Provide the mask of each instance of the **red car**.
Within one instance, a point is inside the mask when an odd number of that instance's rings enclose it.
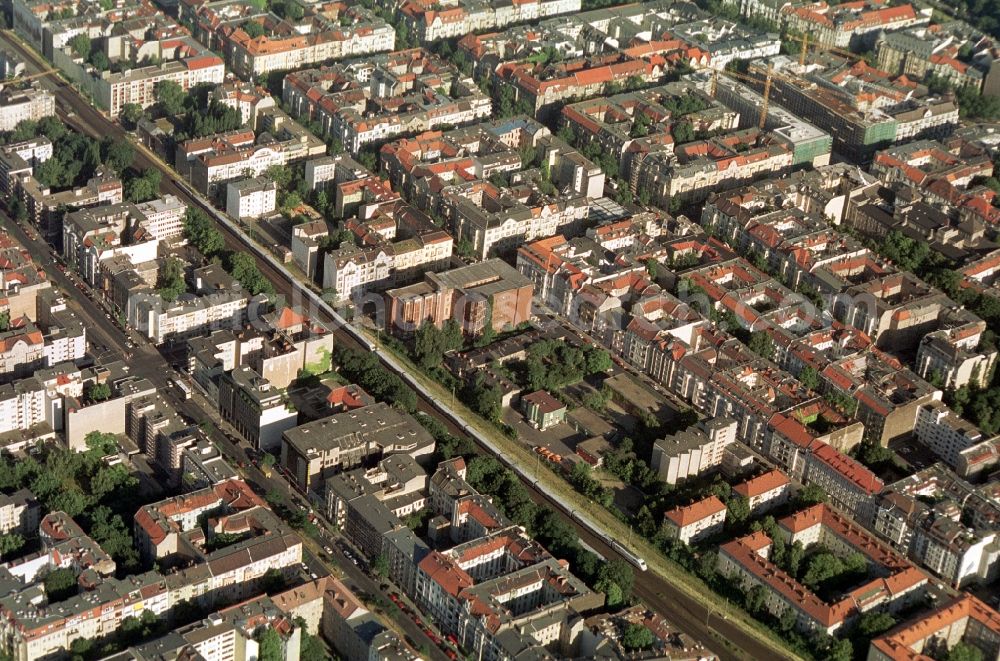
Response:
[[[454,660],[458,658],[457,654],[454,650],[450,649],[446,649],[448,650],[445,650],[445,655],[450,659]]]

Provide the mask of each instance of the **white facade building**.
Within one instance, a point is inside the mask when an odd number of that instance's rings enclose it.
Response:
[[[256,218],[274,211],[276,207],[277,186],[274,181],[260,177],[234,182],[230,182],[227,186],[227,196],[226,213],[236,219]]]

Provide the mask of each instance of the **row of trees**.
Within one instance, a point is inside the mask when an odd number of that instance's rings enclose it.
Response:
[[[395,406],[409,413],[416,411],[416,394],[399,376],[383,367],[374,353],[357,351],[339,345],[335,350],[333,358],[338,372],[350,381],[358,384],[379,401],[391,402]]]
[[[574,529],[550,508],[537,506],[515,474],[493,457],[477,456],[468,459],[467,480],[471,486],[481,493],[493,496],[493,500],[506,516],[516,523],[523,526],[554,555],[568,560],[575,573],[591,587],[605,593],[608,607],[624,606],[630,600],[634,579],[634,574],[630,565],[617,559],[602,563],[595,554],[583,548]]]

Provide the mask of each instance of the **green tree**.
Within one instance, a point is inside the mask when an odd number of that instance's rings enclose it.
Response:
[[[853,456],[866,466],[874,471],[878,472],[890,467],[893,463],[894,453],[886,447],[874,442],[865,441],[854,448],[852,452]]]
[[[750,512],[749,502],[745,497],[734,495],[728,499],[727,508],[727,520],[732,524],[737,526],[743,523],[749,518]]]
[[[68,44],[73,52],[77,57],[85,60],[90,56],[92,43],[88,35],[83,33],[74,36],[69,40]]]
[[[157,281],[157,290],[161,297],[167,302],[172,302],[186,291],[186,287],[184,278],[183,263],[175,257],[169,257],[164,264],[163,268],[158,272]]]
[[[634,623],[630,623],[626,628],[621,640],[623,647],[628,650],[644,650],[650,648],[654,644],[655,638],[651,630],[641,624]]]
[[[90,54],[87,60],[93,67],[99,71],[107,71],[110,66],[110,62],[106,54],[100,50],[93,50]]]
[[[186,212],[184,223],[185,236],[202,255],[209,258],[221,252],[225,246],[223,235],[204,212],[194,207],[189,207]]]
[[[766,603],[767,592],[763,586],[759,585],[755,585],[746,592],[744,601],[746,609],[751,615],[757,616],[762,613]]]
[[[294,178],[294,173],[290,167],[283,165],[272,165],[264,171],[264,177],[274,182],[279,189],[284,190],[288,190]]]
[[[775,355],[775,346],[772,338],[766,331],[755,331],[750,334],[750,338],[748,344],[748,348],[754,353],[768,360],[773,360]]]
[[[115,560],[119,568],[129,573],[133,573],[141,568],[140,560],[130,527],[126,525],[121,515],[115,513],[106,505],[99,505],[87,515],[90,536]],[[113,491],[109,491],[105,500],[117,506],[115,496],[120,496],[122,501],[129,500],[124,494],[127,488],[135,492],[138,485],[136,478],[126,475],[111,475],[100,478],[99,487],[104,488],[113,483],[118,485]]]
[[[286,580],[284,575],[279,569],[271,568],[264,573],[260,580],[260,589],[269,594],[273,594],[284,590],[286,586]]]
[[[623,560],[619,559],[613,559],[601,566],[598,576],[599,581],[605,584],[615,584],[621,589],[623,596],[627,596],[631,594],[634,580],[634,573],[630,565]]]
[[[254,258],[249,253],[236,253],[230,257],[228,271],[248,291],[254,295],[262,293],[269,294],[274,292],[273,286],[259,269]]]
[[[43,583],[46,595],[50,602],[59,602],[75,595],[78,591],[77,578],[73,570],[66,568],[59,568],[49,572],[43,579]]]
[[[818,485],[814,483],[807,485],[799,491],[796,497],[796,502],[799,507],[806,507],[826,502],[828,496],[823,489]]]
[[[864,613],[859,617],[857,625],[857,632],[864,638],[869,640],[880,635],[891,628],[896,625],[896,619],[890,613],[882,612],[869,611]]]
[[[389,565],[387,557],[383,554],[380,554],[372,560],[371,566],[372,572],[382,580],[387,579],[389,572]]]
[[[495,423],[500,421],[501,413],[501,398],[499,390],[496,386],[487,383],[484,373],[478,371],[462,389],[462,399],[471,409],[484,418]]]
[[[85,388],[85,397],[91,401],[96,402],[104,401],[110,398],[112,393],[109,384],[105,383],[98,383],[94,382],[89,384]]]
[[[853,647],[850,641],[845,639],[834,639],[831,643],[826,652],[825,661],[851,661],[854,657]]]
[[[139,121],[145,116],[145,112],[141,105],[134,103],[128,103],[123,106],[120,114],[120,118],[125,128],[132,130],[135,129]]]
[[[946,657],[947,661],[983,661],[983,654],[980,649],[962,641],[959,641],[948,650]]]
[[[691,122],[685,121],[675,123],[672,127],[671,132],[676,144],[680,145],[694,141],[696,137],[695,131]]]
[[[613,364],[609,353],[605,350],[596,346],[590,346],[586,353],[586,372],[589,374],[596,374],[606,372],[612,368]]]
[[[255,634],[254,638],[258,641],[259,648],[257,657],[259,661],[283,661],[284,656],[283,651],[284,646],[281,637],[274,628],[266,627],[261,627]]]
[[[306,633],[304,620],[303,623],[298,625],[302,628],[300,647],[300,659],[312,661],[332,661],[323,644],[317,636]]]
[[[799,374],[798,379],[803,386],[810,390],[816,390],[819,385],[819,375],[815,368],[806,365]]]
[[[23,536],[17,533],[7,533],[0,536],[0,558],[5,558],[9,555],[17,551],[24,546],[25,540]]]
[[[135,174],[125,177],[125,197],[130,201],[134,203],[139,203],[151,200],[158,197],[162,174],[158,169],[150,168],[144,171],[141,175]]]
[[[114,170],[121,176],[132,164],[135,155],[135,151],[132,145],[126,141],[107,138],[101,143],[102,158],[103,162]]]
[[[617,584],[608,582],[600,582],[595,586],[597,590],[605,594],[605,605],[609,608],[613,608],[622,605],[625,601],[625,596],[621,589]]]
[[[165,80],[155,83],[154,88],[154,97],[162,113],[166,116],[171,117],[180,115],[184,110],[184,104],[186,95],[182,87],[174,81]]]
[[[265,30],[262,24],[256,21],[250,20],[245,23],[241,26],[242,30],[252,39],[256,39],[265,35]]]

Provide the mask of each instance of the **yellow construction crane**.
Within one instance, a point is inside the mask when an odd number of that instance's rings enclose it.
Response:
[[[773,65],[769,64],[762,94],[763,99],[761,107],[760,117],[758,123],[758,129],[763,130],[766,124],[772,80],[775,77],[782,78],[783,76],[773,71]],[[753,83],[760,83],[759,78],[730,70],[724,72],[727,76]],[[710,97],[715,98],[717,93],[718,77],[720,73],[718,69],[713,69],[710,91]]]
[[[769,63],[762,96],[763,98],[758,125],[758,129],[762,131],[764,129],[766,122],[769,103],[769,96],[771,88],[773,72],[773,65]]]

